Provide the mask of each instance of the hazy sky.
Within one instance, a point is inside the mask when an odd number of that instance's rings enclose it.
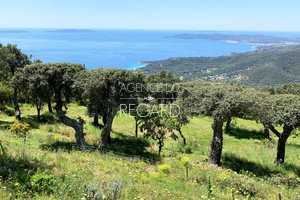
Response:
[[[207,30],[255,30],[278,31],[300,31],[300,0],[0,0],[0,28],[92,28],[115,29],[164,29]]]

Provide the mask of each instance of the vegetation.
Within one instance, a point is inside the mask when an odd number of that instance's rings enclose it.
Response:
[[[134,91],[134,85],[138,83],[143,84],[144,74],[140,73],[136,74],[132,72],[118,69],[99,69],[92,71],[88,72],[86,79],[79,78],[82,80],[80,86],[83,91],[84,97],[89,100],[89,112],[94,114],[95,116],[99,114],[103,116],[104,122],[104,126],[99,143],[99,149],[105,150],[107,145],[110,141],[110,134],[113,121],[116,114],[119,108],[124,106],[129,108],[129,104],[137,103],[135,99],[131,99],[135,93],[128,91]]]
[[[257,112],[252,116],[255,116],[263,123],[268,125],[268,127],[278,138],[277,152],[277,156],[274,162],[279,164],[284,162],[285,154],[285,145],[287,140],[296,128],[300,127],[300,100],[299,96],[293,95],[274,95],[276,96],[271,96],[258,99],[257,104],[258,104],[256,108]],[[275,126],[276,125],[281,126],[283,130],[281,134]]]
[[[31,60],[31,56],[29,56],[21,52],[21,50],[17,48],[17,45],[13,45],[9,44],[5,46],[4,47],[1,43],[0,46],[0,74],[1,76],[0,81],[8,82],[12,77],[15,73],[17,69],[22,68],[26,65],[31,63],[30,58]],[[14,105],[15,115],[16,119],[20,120],[21,118],[21,112],[19,108],[18,101],[18,88],[14,87],[13,103]]]
[[[253,87],[280,86],[286,83],[300,83],[300,66],[300,53],[299,46],[282,50],[277,50],[262,52],[255,52],[232,54],[224,56],[214,57],[202,57],[180,58],[172,58],[164,60],[144,63],[149,63],[147,66],[139,69],[147,74],[155,74],[162,70],[169,72],[178,76],[184,81],[188,81],[200,79],[210,81],[223,81],[239,83]]]
[[[27,136],[29,129],[30,131],[30,125],[24,122],[25,123],[14,122],[14,123],[10,125],[10,127],[9,131],[12,133],[17,135],[18,136],[23,138],[24,140],[24,144],[26,141]]]
[[[72,128],[64,125],[58,121],[54,122],[39,123],[38,127],[30,129],[26,144],[26,149],[24,155],[22,142],[5,128],[14,122],[14,116],[0,115],[1,126],[0,135],[0,140],[7,142],[5,158],[0,159],[1,193],[1,199],[7,199],[16,197],[42,199],[79,199],[83,197],[89,184],[96,184],[100,189],[102,180],[111,183],[117,179],[122,180],[122,190],[120,199],[181,199],[207,199],[208,193],[211,199],[232,199],[232,192],[236,199],[246,199],[249,194],[252,199],[278,199],[278,193],[281,193],[283,199],[297,199],[299,195],[299,148],[300,142],[299,137],[290,137],[286,144],[286,156],[285,163],[278,166],[273,164],[276,153],[276,134],[270,134],[270,142],[263,139],[263,126],[251,120],[236,118],[229,133],[223,136],[225,142],[221,159],[221,168],[207,164],[207,156],[212,136],[211,124],[214,120],[210,117],[194,117],[182,130],[187,140],[187,145],[192,146],[193,152],[188,154],[181,151],[181,142],[167,137],[160,161],[156,161],[158,148],[157,143],[150,139],[145,142],[142,136],[135,139],[135,122],[133,118],[116,115],[112,129],[112,143],[107,146],[109,152],[105,154],[100,154],[96,151],[84,151],[77,147]],[[71,103],[68,107],[68,114],[71,119],[81,115],[86,122],[84,126],[86,142],[92,146],[96,146],[102,130],[93,126],[93,119],[85,115],[86,107]],[[39,185],[45,184],[45,188],[33,192],[29,189],[20,189],[23,184],[21,177],[41,177],[44,171],[44,177]],[[36,109],[28,104],[21,104],[23,119],[33,124],[38,123],[36,117]],[[170,166],[166,174],[158,167],[163,164]],[[189,163],[187,180],[185,161]],[[46,111],[42,111],[41,116],[43,117]],[[50,185],[52,190],[45,189]],[[207,191],[209,184],[211,192]]]
[[[163,71],[147,77],[143,73],[117,69],[100,69],[88,71],[82,65],[65,63],[43,63],[38,60],[33,63],[17,67],[12,76],[11,81],[3,80],[1,85],[0,142],[0,186],[1,198],[18,199],[34,198],[39,199],[197,199],[274,199],[281,198],[294,199],[299,196],[299,146],[298,129],[300,125],[300,102],[298,85],[286,85],[274,88],[255,89],[232,83],[217,83],[198,81],[180,83],[178,77]],[[22,119],[11,114],[18,102],[22,102],[19,107],[23,114]],[[270,130],[275,134],[266,136],[266,130]],[[47,102],[49,112],[42,109]],[[274,136],[278,138],[277,148],[274,141]],[[272,161],[274,156],[277,149],[275,165]],[[8,52],[6,56],[13,57],[14,53]],[[54,102],[55,113],[51,113]],[[16,55],[21,52],[17,48]],[[0,71],[6,71],[4,66]],[[102,117],[102,123],[97,120]],[[35,113],[33,106],[37,109]]]

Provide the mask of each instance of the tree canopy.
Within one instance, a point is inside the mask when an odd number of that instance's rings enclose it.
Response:
[[[223,140],[223,123],[227,121],[231,116],[241,117],[245,116],[250,113],[250,109],[253,104],[252,96],[253,90],[240,85],[234,84],[217,83],[197,82],[191,82],[182,85],[182,89],[180,95],[181,105],[183,109],[187,112],[193,115],[212,116],[213,120],[212,128],[214,132],[210,150],[208,157],[210,162],[214,164],[220,165],[221,156],[222,152]]]
[[[89,100],[88,106],[89,106],[90,113],[98,114],[102,115],[105,120],[104,126],[99,143],[99,149],[105,149],[110,139],[110,134],[113,121],[114,118],[117,113],[118,109],[122,108],[126,110],[129,108],[129,104],[137,104],[137,97],[139,96],[139,92],[136,90],[137,84],[142,84],[145,78],[144,74],[139,72],[135,73],[127,70],[117,69],[98,69],[96,70],[92,70],[87,72],[84,79],[80,78],[77,83],[78,87],[82,89],[84,98]]]

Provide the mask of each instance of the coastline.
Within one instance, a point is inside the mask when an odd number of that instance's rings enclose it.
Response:
[[[251,47],[253,48],[252,49],[256,50],[260,50],[264,48],[271,48],[286,47],[298,45],[300,45],[300,43],[294,42],[290,42],[274,43],[255,43],[243,42],[231,40],[222,40],[228,43],[240,44],[244,44],[255,45]]]
[[[140,68],[146,67],[149,63],[147,63],[141,61],[141,62],[136,63],[138,64],[134,64],[130,66],[125,68],[127,70],[136,70]]]

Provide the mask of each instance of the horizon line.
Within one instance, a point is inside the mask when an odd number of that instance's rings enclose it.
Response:
[[[45,29],[68,30],[73,30],[71,29],[78,30],[131,30],[150,31],[196,31],[219,32],[223,31],[234,32],[283,32],[296,33],[300,33],[300,30],[255,30],[242,30],[234,29],[230,30],[228,29],[197,29],[170,29],[144,28],[94,28],[89,28],[71,27],[73,28],[67,27],[22,27],[0,27],[0,29],[11,29],[9,30],[18,29]]]

